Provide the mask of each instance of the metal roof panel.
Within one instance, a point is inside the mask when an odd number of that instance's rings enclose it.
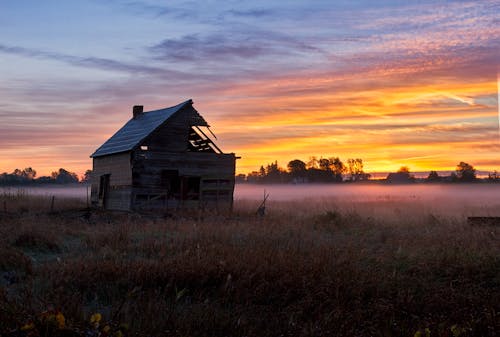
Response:
[[[143,113],[137,117],[131,119],[120,129],[94,152],[90,157],[96,157],[123,152],[132,150],[137,145],[146,137],[166,121],[175,113],[183,108],[186,104],[193,104],[191,99],[175,106],[158,110],[146,112]]]

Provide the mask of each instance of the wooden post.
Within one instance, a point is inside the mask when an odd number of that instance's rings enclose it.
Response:
[[[264,190],[264,198],[262,202],[257,210],[257,214],[261,216],[262,218],[265,214],[265,212],[266,208],[265,205],[267,198],[268,200],[269,194],[266,194],[266,190]]]
[[[89,201],[89,185],[87,185],[87,189],[86,187],[87,193],[86,192],[87,199],[87,208],[90,208]]]
[[[55,196],[52,196],[51,201],[50,212],[52,213],[54,212],[54,208]]]

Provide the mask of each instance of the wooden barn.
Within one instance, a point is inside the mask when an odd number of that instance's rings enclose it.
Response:
[[[113,210],[157,211],[186,208],[196,208],[224,210],[232,208],[235,177],[235,164],[236,158],[234,153],[224,154],[208,136],[214,136],[205,120],[193,106],[192,100],[188,100],[175,106],[154,111],[144,112],[142,106],[134,106],[131,119],[91,155],[93,159],[93,168],[91,194],[92,206]]]

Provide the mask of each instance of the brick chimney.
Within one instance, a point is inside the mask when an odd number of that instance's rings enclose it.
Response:
[[[143,106],[141,105],[137,105],[133,106],[133,119],[137,119],[142,113],[143,115]]]

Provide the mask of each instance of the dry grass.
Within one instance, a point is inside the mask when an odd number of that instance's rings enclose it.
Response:
[[[86,201],[79,197],[56,196],[47,194],[43,195],[33,195],[27,190],[13,188],[15,189],[0,189],[0,213],[9,213],[14,214],[40,212],[55,212],[65,210],[76,209],[86,207]],[[48,193],[51,191],[47,189]]]
[[[499,228],[469,227],[462,216],[434,215],[409,202],[381,201],[358,205],[319,200],[306,202],[270,202],[266,218],[255,217],[255,202],[239,201],[232,216],[208,215],[190,217],[155,218],[136,215],[95,212],[88,219],[83,211],[76,211],[71,203],[57,214],[29,211],[22,214],[0,215],[1,272],[14,279],[0,281],[0,335],[20,326],[27,317],[51,308],[62,310],[70,326],[83,328],[93,312],[101,312],[106,319],[129,323],[131,335],[156,336],[413,336],[416,331],[429,328],[432,336],[452,336],[451,327],[462,336],[496,336],[500,331],[500,259]]]

